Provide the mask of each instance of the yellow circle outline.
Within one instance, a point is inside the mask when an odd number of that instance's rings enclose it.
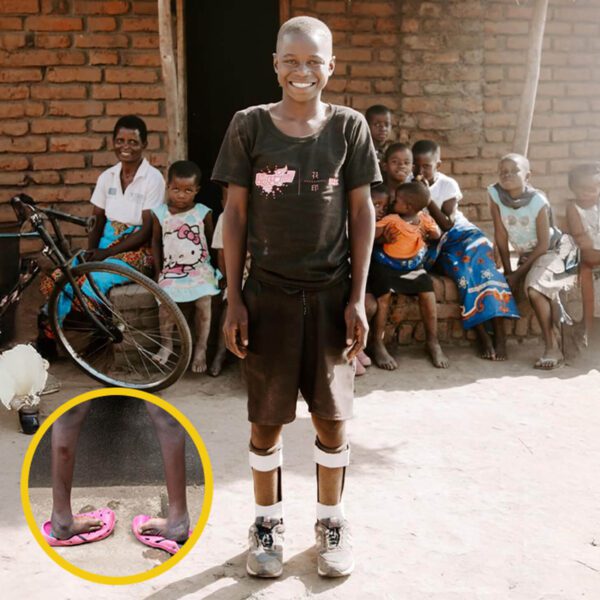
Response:
[[[202,439],[195,428],[186,416],[168,402],[148,392],[124,388],[103,388],[81,394],[63,404],[49,415],[34,436],[26,452],[21,472],[20,488],[22,505],[26,520],[34,537],[48,556],[67,571],[74,575],[95,583],[114,585],[123,585],[139,583],[160,575],[173,567],[189,553],[200,537],[209,517],[213,495],[213,478],[209,455]],[[176,554],[162,564],[141,573],[127,576],[108,576],[96,574],[77,567],[58,554],[45,540],[34,518],[29,497],[29,476],[32,460],[38,445],[49,427],[64,413],[81,403],[106,396],[128,396],[153,403],[167,412],[181,424],[194,443],[199,454],[203,466],[205,485],[203,504],[200,516],[188,541]]]

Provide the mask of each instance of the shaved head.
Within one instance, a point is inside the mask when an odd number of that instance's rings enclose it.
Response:
[[[524,171],[529,172],[530,170],[530,165],[529,161],[525,156],[515,153],[510,153],[503,156],[500,160],[500,162],[511,161],[518,165],[522,167]]]
[[[305,35],[310,37],[315,36],[319,36],[327,43],[329,51],[329,55],[332,55],[333,49],[332,35],[330,30],[325,23],[315,18],[307,16],[300,16],[289,19],[281,26],[278,33],[276,50],[279,51],[281,41],[285,35],[297,33]]]

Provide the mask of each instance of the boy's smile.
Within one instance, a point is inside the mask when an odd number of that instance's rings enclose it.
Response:
[[[582,177],[571,187],[575,195],[577,204],[583,208],[590,208],[596,204],[597,204],[600,196],[600,177],[591,175],[589,176]]]
[[[403,183],[410,174],[412,170],[413,166],[412,153],[408,150],[399,150],[393,153],[384,164],[384,169],[392,180],[399,183]]]
[[[524,167],[524,166],[512,160],[505,160],[500,162],[498,173],[500,186],[512,195],[513,194],[518,195],[524,190],[529,177],[529,173]]]

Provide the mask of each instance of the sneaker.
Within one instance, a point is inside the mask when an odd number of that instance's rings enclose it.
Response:
[[[315,526],[318,574],[325,577],[342,577],[350,574],[354,568],[354,559],[352,549],[352,539],[350,529],[347,521],[334,518],[317,521]]]
[[[283,568],[283,545],[285,528],[282,521],[278,519],[258,518],[249,530],[249,549],[247,558],[246,569],[249,575],[264,578],[275,578],[281,575]]]

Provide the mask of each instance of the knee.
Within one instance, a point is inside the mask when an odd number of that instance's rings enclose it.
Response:
[[[171,434],[178,433],[178,432],[183,433],[183,428],[177,420],[161,408],[149,402],[145,402],[147,410],[155,428],[160,431],[167,431]]]
[[[267,450],[274,447],[280,442],[281,430],[281,426],[268,426],[252,423],[251,428],[251,445],[258,450]]]
[[[318,440],[320,444],[327,448],[337,448],[347,444],[345,421],[335,421],[319,419],[314,419]]]

